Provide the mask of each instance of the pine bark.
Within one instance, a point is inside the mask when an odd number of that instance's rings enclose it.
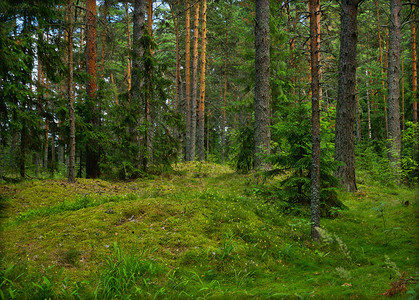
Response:
[[[357,65],[356,61],[357,41],[358,34],[357,27],[357,17],[359,0],[342,0],[341,3],[342,10],[341,15],[341,29],[340,38],[341,42],[339,61],[338,94],[336,113],[335,160],[342,163],[338,166],[335,172],[336,177],[338,177],[346,190],[353,192],[357,189],[355,175],[355,138],[354,134],[355,114],[356,101],[355,97],[356,91],[356,69]]]
[[[44,135],[45,139],[44,142],[44,151],[43,164],[43,168],[47,169],[48,167],[48,161],[49,143],[49,121],[48,117],[46,117],[45,122]]]
[[[385,91],[385,72],[386,66],[384,65],[383,58],[383,48],[382,44],[383,44],[382,40],[380,24],[380,18],[378,0],[375,0],[376,9],[377,21],[377,29],[378,37],[379,53],[380,65],[381,75],[382,91],[383,95],[384,117],[385,126],[386,138],[388,137],[388,125],[387,106],[387,101]]]
[[[87,0],[86,5],[86,61],[88,77],[86,88],[88,98],[90,103],[91,115],[89,122],[93,131],[97,130],[99,123],[97,100],[97,32],[96,27],[97,21],[96,0]],[[100,175],[99,162],[100,154],[98,141],[95,137],[91,137],[86,147],[86,178],[96,178]]]
[[[128,4],[128,0],[126,0],[125,6],[126,16],[126,22],[127,30],[126,28],[127,42],[127,48],[129,54],[131,50],[131,41],[130,24],[129,11]],[[127,80],[129,97],[130,97],[131,85],[132,84],[131,77],[131,64],[132,66],[131,56],[132,55],[128,54],[127,61]]]
[[[176,112],[178,109],[180,98],[181,75],[180,64],[180,38],[178,22],[178,18],[176,15],[174,5],[179,5],[179,1],[177,0],[173,5],[170,1],[169,4],[170,8],[172,17],[173,19],[175,32],[176,46],[176,62],[175,69],[176,67],[175,80],[175,100],[173,104],[172,102],[172,106]]]
[[[389,151],[389,158],[394,171],[397,175],[400,168],[401,142],[400,115],[400,64],[401,42],[401,12],[402,4],[401,0],[391,0],[390,5],[391,17],[389,31],[389,48],[388,71],[388,113]]]
[[[146,65],[146,79],[145,77],[146,85],[146,103],[147,137],[147,152],[148,164],[153,164],[153,158],[154,130],[154,125],[152,114],[153,107],[152,104],[154,95],[153,90],[153,84],[152,80],[153,72],[153,66],[151,62]],[[152,28],[153,20],[153,0],[148,0],[147,11],[147,30],[150,37],[150,41],[152,40],[153,32]],[[148,50],[149,52],[148,54],[151,58],[153,55],[153,51],[152,46],[150,43]]]
[[[199,101],[197,97],[198,92],[197,88],[198,86],[197,81],[198,83],[198,53],[199,21],[200,1],[195,4],[195,14],[194,18],[193,41],[192,67],[193,71],[192,77],[191,98],[191,118],[190,141],[191,145],[190,150],[190,161],[194,161],[196,152],[197,116],[197,102]]]
[[[311,200],[310,204],[311,208],[311,238],[316,241],[320,239],[320,235],[317,229],[320,227],[320,144],[321,140],[320,131],[320,109],[319,105],[320,101],[320,25],[320,0],[310,0],[309,4],[310,10],[310,22],[311,44],[311,70],[312,112],[312,155],[311,178]]]
[[[68,86],[67,84],[68,102],[69,118],[70,126],[70,132],[68,160],[68,180],[71,184],[75,182],[75,124],[74,105],[73,82],[73,5],[72,0],[67,0],[67,7],[68,37],[67,39],[68,43],[68,60]]]
[[[229,21],[227,17],[226,16],[225,25],[226,23],[225,30],[225,50],[224,71],[224,89],[223,98],[222,117],[221,138],[222,147],[221,158],[223,164],[225,160],[226,140],[226,136],[225,138],[226,132],[226,115],[227,99],[228,77],[228,71],[229,49],[229,38],[228,31]]]
[[[257,170],[267,170],[270,166],[265,163],[262,156],[270,154],[270,81],[270,29],[269,25],[270,17],[270,4],[269,0],[256,0],[256,13],[255,36],[255,91],[254,106],[255,116],[254,145],[255,158],[254,161],[254,168]]]
[[[107,19],[109,4],[109,0],[105,0],[103,6],[103,20],[102,39],[101,58],[101,63],[100,74],[102,80],[104,77],[105,57],[106,43],[107,23]]]
[[[186,4],[185,27],[185,84],[186,104],[185,117],[186,123],[185,146],[185,157],[186,161],[192,161],[191,136],[191,86],[190,63],[190,9],[189,0],[186,0]]]
[[[145,28],[145,24],[146,0],[135,0],[134,6],[133,29],[133,70],[132,77],[131,100],[133,107],[139,107],[139,112],[138,127],[142,126],[146,120],[146,105],[145,96],[142,90],[144,83],[143,77],[144,71],[144,65],[143,60],[144,52],[144,48],[141,40],[144,34]],[[140,132],[136,132],[135,135],[139,149],[138,158],[138,163],[141,168],[146,169],[147,165],[147,158],[146,153],[147,149],[146,140],[146,134]]]
[[[205,160],[205,98],[205,86],[206,64],[206,35],[207,31],[206,26],[206,21],[207,7],[206,0],[202,0],[202,16],[201,39],[201,69],[200,76],[201,74],[200,83],[200,97],[198,109],[198,155],[198,160],[201,161]]]

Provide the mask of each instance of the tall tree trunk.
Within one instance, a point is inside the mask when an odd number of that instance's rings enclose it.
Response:
[[[206,0],[202,0],[202,9],[201,46],[201,69],[200,76],[201,74],[200,83],[200,97],[198,109],[198,155],[198,160],[201,161],[205,160],[205,114],[205,90],[206,56],[206,21],[207,7]]]
[[[147,151],[148,163],[153,165],[153,159],[154,129],[152,113],[153,108],[152,104],[154,96],[153,78],[153,66],[151,62],[146,65],[146,108],[147,130]],[[147,10],[147,14],[148,34],[150,35],[150,39],[152,40],[153,34],[152,26],[153,22],[153,0],[148,0]],[[149,52],[148,54],[151,58],[153,55],[153,51],[151,43],[148,50]]]
[[[384,117],[386,137],[387,139],[388,135],[388,124],[387,107],[387,103],[385,91],[385,75],[386,65],[384,65],[383,58],[383,47],[382,45],[383,43],[381,35],[379,7],[378,2],[378,0],[375,0],[376,9],[377,21],[378,43],[379,41],[379,53],[380,65],[381,75],[382,91],[383,97]]]
[[[256,170],[267,170],[270,166],[265,163],[262,156],[270,154],[270,81],[270,29],[269,25],[270,19],[270,4],[269,0],[256,0],[255,44],[255,87],[254,106],[255,116],[254,145],[255,158],[254,161],[254,166]]]
[[[72,0],[67,0],[67,8],[68,36],[67,40],[68,42],[68,83],[67,87],[68,99],[69,121],[70,123],[70,134],[68,154],[68,180],[71,184],[75,182],[75,124],[74,105],[73,82],[73,7]]]
[[[369,78],[368,80],[369,73],[367,69],[366,71],[366,76],[367,78],[366,83],[367,91],[366,89],[367,103],[367,113],[368,131],[368,138],[370,139],[372,138],[371,127],[371,107],[370,100],[369,83]]]
[[[127,30],[126,28],[127,42],[128,55],[127,60],[127,81],[128,87],[129,99],[130,101],[131,92],[130,94],[131,88],[131,83],[132,85],[131,76],[131,63],[132,65],[130,52],[131,50],[131,39],[130,26],[129,9],[128,4],[128,0],[126,0],[125,4],[126,16],[126,22]]]
[[[418,109],[417,102],[418,97],[417,90],[417,62],[416,41],[416,29],[414,20],[411,23],[411,33],[412,65],[412,81],[413,113],[413,123],[417,124],[417,113]],[[412,6],[412,11],[413,9],[412,15],[414,19],[414,13],[415,6]]]
[[[355,97],[356,103],[356,138],[357,142],[361,142],[362,135],[361,128],[361,119],[359,105],[359,100],[358,95],[357,93]],[[357,91],[357,86],[356,89]]]
[[[48,116],[46,116],[45,123],[44,138],[45,136],[44,145],[44,153],[43,164],[43,168],[47,169],[48,167],[49,141],[49,120]]]
[[[294,57],[295,43],[297,32],[296,34],[296,29],[297,23],[299,19],[299,14],[297,5],[295,5],[295,16],[296,17],[292,18],[290,8],[290,0],[286,0],[286,6],[288,22],[288,29],[290,33],[291,36],[289,42],[289,48],[290,54],[288,62],[288,65],[290,69],[294,68]],[[295,85],[298,77],[294,75],[290,77],[291,82]],[[296,90],[294,87],[291,92],[294,95],[296,95]]]
[[[175,100],[172,104],[173,109],[177,112],[180,99],[181,74],[180,65],[180,38],[178,22],[178,17],[176,16],[175,9],[174,5],[178,6],[179,4],[179,0],[176,0],[174,4],[171,3],[173,2],[169,2],[170,9],[174,24],[176,43],[176,60],[175,87]]]
[[[193,56],[192,61],[193,66],[192,85],[191,108],[191,128],[190,132],[191,154],[190,160],[195,161],[196,138],[197,118],[197,102],[199,101],[197,97],[197,92],[198,70],[198,53],[199,19],[200,2],[196,2],[195,5],[194,28],[193,31],[194,32],[193,39]]]
[[[320,16],[321,12],[320,7],[320,0],[310,0],[309,4],[310,10],[310,22],[311,44],[311,70],[312,112],[312,155],[311,178],[311,200],[310,204],[311,208],[311,238],[316,241],[320,239],[320,235],[317,229],[320,227],[320,191],[321,187],[320,182],[320,144],[321,140],[320,131],[320,109],[319,105],[320,101],[320,34]]]
[[[336,113],[335,157],[335,160],[343,163],[336,170],[335,174],[340,180],[345,189],[352,192],[356,190],[355,167],[355,139],[354,135],[355,113],[356,101],[355,97],[356,91],[356,61],[357,39],[358,35],[357,28],[357,23],[358,5],[361,0],[342,0],[341,3],[342,10],[341,15],[341,26],[340,41],[341,39],[339,62],[338,95]]]
[[[405,91],[404,72],[404,56],[402,52],[401,72],[402,76],[401,77],[401,90],[402,100],[401,98],[402,107],[401,111],[402,115],[402,131],[406,130],[405,129]]]
[[[57,156],[58,161],[58,165],[60,165],[64,163],[64,142],[61,132],[58,137],[58,154],[57,152],[58,158]],[[62,125],[60,123],[60,129]],[[62,129],[59,130],[62,131]]]
[[[25,169],[26,151],[27,135],[27,130],[25,122],[23,122],[20,136],[19,159],[19,166],[20,174],[21,178],[25,178],[26,174]]]
[[[55,140],[55,126],[52,126],[51,129],[51,156],[50,167],[53,172],[56,168],[56,157]]]
[[[88,77],[86,89],[90,108],[91,117],[89,121],[92,131],[98,130],[99,122],[97,99],[97,36],[96,25],[97,23],[96,0],[87,0],[86,5],[86,35],[87,39],[86,42],[86,61]],[[86,147],[86,178],[97,178],[100,174],[99,164],[100,154],[98,142],[97,138],[91,136]]]
[[[104,77],[105,57],[106,42],[107,24],[107,19],[109,4],[109,0],[105,0],[103,6],[103,20],[102,39],[101,57],[101,61],[100,76],[102,80]]]
[[[185,30],[185,88],[186,102],[185,117],[186,123],[185,146],[185,157],[186,161],[192,161],[193,155],[192,156],[191,139],[191,86],[190,63],[190,12],[191,6],[190,8],[189,0],[186,0]]]
[[[224,90],[223,97],[222,116],[221,139],[222,146],[221,159],[223,164],[225,160],[226,140],[225,136],[226,134],[226,116],[227,98],[228,78],[227,73],[228,75],[228,70],[229,48],[229,37],[228,32],[229,20],[227,16],[226,16],[225,25],[225,49],[224,72]],[[227,15],[227,11],[226,14]]]
[[[390,146],[389,159],[396,174],[398,174],[400,167],[401,143],[400,116],[399,104],[400,96],[400,59],[401,45],[400,47],[401,39],[401,12],[402,4],[401,0],[391,0],[390,4],[391,16],[389,31],[389,49],[388,72],[388,121]]]
[[[143,79],[144,69],[143,57],[144,55],[144,48],[141,40],[144,34],[145,28],[145,24],[146,0],[135,0],[134,6],[133,29],[133,68],[132,81],[131,98],[132,106],[140,108],[139,114],[140,114],[138,122],[139,127],[143,125],[146,119],[146,112],[145,110],[146,106],[144,94],[142,91],[144,83]],[[139,166],[146,170],[147,163],[146,150],[147,152],[146,143],[146,134],[139,132],[135,133],[139,148],[138,159]]]

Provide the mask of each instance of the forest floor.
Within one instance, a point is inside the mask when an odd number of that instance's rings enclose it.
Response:
[[[360,183],[357,192],[352,194],[340,192],[339,196],[348,208],[338,212],[335,219],[322,219],[322,242],[314,243],[310,238],[310,219],[303,208],[299,214],[286,214],[281,208],[280,201],[269,199],[262,192],[261,179],[252,175],[239,175],[226,167],[207,163],[187,163],[178,165],[173,173],[127,182],[79,179],[74,185],[57,179],[23,181],[11,184],[0,184],[1,225],[0,230],[1,254],[0,299],[19,299],[130,299],[146,298],[169,299],[232,299],[254,298],[261,299],[379,299],[391,294],[397,299],[415,298],[419,292],[417,283],[419,271],[418,189],[394,188]],[[274,185],[277,179],[268,179],[264,185]]]

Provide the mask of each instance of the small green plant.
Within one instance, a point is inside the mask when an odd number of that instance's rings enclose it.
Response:
[[[401,273],[396,263],[392,261],[388,255],[384,255],[385,260],[385,264],[384,264],[386,268],[393,272],[396,278],[400,278],[402,274]]]
[[[66,276],[62,282],[60,289],[61,293],[59,298],[70,299],[82,299],[81,294],[80,296],[80,291],[83,287],[84,286],[88,284],[88,281],[76,282],[75,282],[73,287],[69,279],[69,276]]]
[[[389,228],[387,223],[388,223],[386,211],[386,203],[382,202],[379,206],[372,208],[372,211],[376,213],[377,218],[378,218],[382,221],[382,225],[384,236],[385,236],[384,240],[384,244],[387,245],[390,241],[391,240],[389,234],[393,234],[393,237],[397,236],[397,235],[401,228],[399,227],[391,227]]]
[[[37,283],[33,282],[33,286],[34,286],[36,290],[34,298],[37,299],[54,299],[56,296],[55,290],[54,292],[53,288],[53,284],[50,279],[49,279],[45,276],[42,277],[42,281],[41,283]]]
[[[247,284],[253,281],[255,279],[253,278],[254,272],[252,271],[242,270],[238,271],[234,269],[234,275],[235,283],[235,287],[238,289],[245,284]]]
[[[290,244],[286,243],[283,247],[280,252],[280,255],[285,262],[286,262],[290,259],[291,255],[291,249],[293,246],[293,244]]]
[[[157,275],[158,271],[154,263],[141,257],[145,254],[145,250],[136,255],[132,250],[130,254],[125,254],[115,241],[113,249],[113,254],[110,258],[106,259],[106,267],[101,276],[97,287],[95,291],[95,299],[112,299],[116,298],[123,299],[127,299],[130,297],[142,297],[148,295],[152,292],[153,286],[155,283],[151,280]]]
[[[341,239],[337,234],[330,234],[326,229],[317,227],[316,229],[317,229],[320,234],[323,241],[327,244],[337,244],[340,251],[343,255],[348,261],[351,261],[351,255],[349,250],[347,246]]]
[[[225,234],[225,238],[220,249],[220,254],[219,256],[220,260],[227,260],[232,258],[232,253],[234,252],[235,248],[234,244],[233,243],[234,234],[228,235],[230,234]]]
[[[10,264],[7,268],[2,268],[0,274],[0,296],[2,300],[5,299],[16,299],[18,294],[16,285],[16,281],[24,274],[14,275],[14,270],[15,266],[14,264]],[[1,263],[3,263],[4,259],[2,259]]]
[[[337,275],[342,279],[346,280],[350,280],[352,278],[351,273],[351,272],[342,267],[336,267],[335,270]]]

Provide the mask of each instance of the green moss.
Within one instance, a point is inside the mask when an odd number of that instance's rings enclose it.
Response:
[[[73,185],[61,180],[28,181],[0,186],[0,203],[2,207],[2,225],[0,231],[2,264],[2,276],[11,279],[0,288],[4,292],[12,287],[19,298],[30,299],[32,295],[53,295],[64,298],[67,292],[79,294],[81,298],[93,298],[95,292],[103,292],[103,276],[112,274],[108,260],[115,257],[115,242],[123,254],[118,260],[129,259],[132,252],[142,253],[139,280],[146,279],[147,284],[137,282],[122,293],[141,298],[250,298],[291,299],[309,297],[321,299],[358,297],[364,299],[377,299],[390,287],[391,280],[398,276],[395,270],[408,276],[417,276],[419,262],[415,251],[419,247],[416,228],[418,208],[417,190],[361,185],[355,194],[342,193],[338,195],[349,209],[341,211],[336,219],[322,219],[322,225],[331,237],[315,244],[310,239],[310,221],[308,217],[284,214],[279,205],[257,192],[256,178],[251,175],[238,175],[223,166],[197,162],[177,165],[174,173],[158,177],[127,182],[79,179]],[[142,268],[151,264],[157,271],[152,274]],[[6,272],[11,265],[15,273]]]

